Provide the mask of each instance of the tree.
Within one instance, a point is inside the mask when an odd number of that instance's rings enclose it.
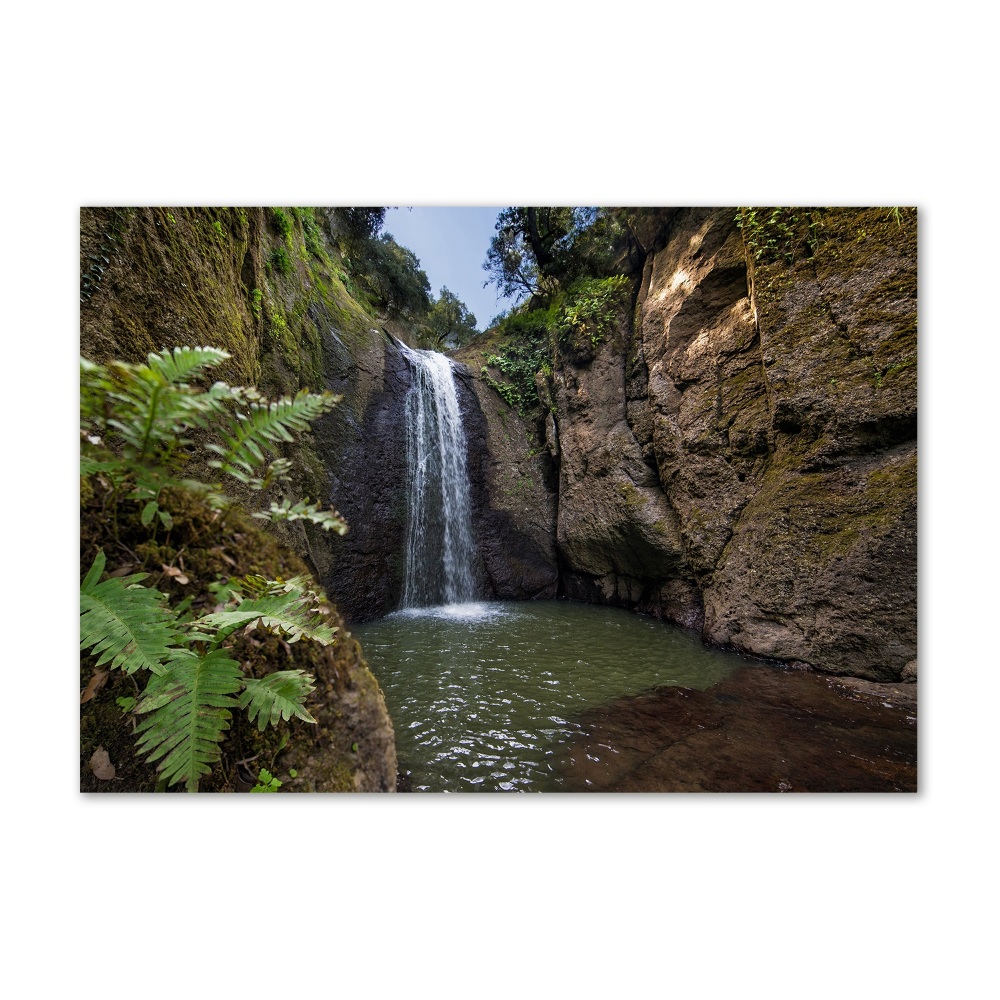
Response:
[[[483,267],[490,275],[484,286],[493,282],[504,296],[521,299],[528,295],[546,295],[581,278],[603,277],[629,272],[634,268],[637,243],[629,223],[629,210],[623,209],[585,207],[507,207],[498,216],[495,235],[491,241]]]
[[[384,223],[386,208],[382,207],[333,208],[332,213],[335,224],[337,240],[347,248],[352,249],[377,237]]]
[[[543,291],[553,280],[558,281],[564,264],[570,236],[576,227],[578,208],[507,207],[501,212],[496,223],[496,235],[492,238],[483,267],[491,276],[484,284],[494,283],[503,296],[518,299]]]
[[[439,350],[464,346],[477,332],[476,317],[457,296],[446,287],[442,287],[438,299],[432,304],[419,339],[423,345],[432,349]]]

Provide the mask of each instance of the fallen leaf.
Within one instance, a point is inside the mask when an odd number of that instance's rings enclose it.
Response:
[[[90,760],[90,764],[93,774],[100,780],[109,780],[113,778],[115,774],[115,767],[111,762],[107,751],[100,745],[95,751]]]
[[[172,566],[163,565],[161,564],[165,574],[171,577],[176,578],[177,582],[183,585],[189,583],[189,579],[182,570]]]
[[[96,670],[93,675],[86,688],[81,694],[81,698],[80,703],[83,704],[92,699],[101,688],[105,685],[110,674],[108,670]]]
[[[122,577],[128,575],[135,568],[135,564],[129,563],[109,573],[109,577]]]

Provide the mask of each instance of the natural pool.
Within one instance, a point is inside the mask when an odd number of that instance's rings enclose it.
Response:
[[[579,717],[586,710],[663,684],[703,690],[718,683],[747,661],[740,656],[706,648],[695,635],[659,621],[620,609],[557,601],[460,604],[402,611],[353,629],[382,688],[394,724],[400,771],[409,773],[413,791],[546,791],[567,788],[561,771],[567,743],[583,733]]]

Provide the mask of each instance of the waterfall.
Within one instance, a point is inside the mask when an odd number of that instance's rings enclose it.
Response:
[[[466,455],[466,442],[450,360],[440,353],[412,349],[400,345],[413,370],[413,382],[406,399],[406,422],[409,516],[406,543],[406,570],[402,608],[470,602],[475,599],[475,548],[472,535],[470,495]]]

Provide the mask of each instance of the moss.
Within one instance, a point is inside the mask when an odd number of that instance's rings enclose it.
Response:
[[[899,464],[888,464],[858,479],[848,476],[842,470],[803,472],[804,452],[797,449],[789,449],[776,455],[765,476],[760,490],[744,514],[760,525],[768,537],[793,538],[806,558],[825,564],[848,553],[863,539],[875,540],[896,530],[916,495],[916,455]],[[813,443],[812,451],[820,451],[823,445],[822,441]]]
[[[643,494],[630,482],[620,482],[615,485],[617,491],[624,501],[627,508],[632,509],[637,509],[648,503],[648,497]]]

